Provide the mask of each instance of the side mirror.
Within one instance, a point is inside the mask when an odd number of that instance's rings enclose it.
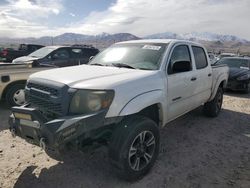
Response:
[[[190,71],[191,69],[191,62],[189,61],[176,61],[173,63],[172,72],[173,73],[177,73]]]
[[[90,62],[94,57],[95,56],[91,56],[89,59]]]

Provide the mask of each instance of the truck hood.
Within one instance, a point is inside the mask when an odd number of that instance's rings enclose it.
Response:
[[[31,75],[29,79],[43,79],[48,81],[52,81],[65,84],[73,88],[86,89],[112,89],[116,86],[121,84],[133,82],[134,80],[141,79],[148,77],[154,76],[158,71],[138,70],[125,68],[111,67],[98,66],[90,65],[82,65],[78,66],[74,66],[70,67],[53,69],[53,70],[42,71]]]
[[[12,63],[29,63],[30,62],[39,59],[36,57],[27,56],[23,56],[18,58],[17,58],[12,61]]]

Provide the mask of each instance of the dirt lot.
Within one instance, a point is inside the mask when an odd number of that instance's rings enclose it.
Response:
[[[176,120],[163,129],[161,135],[161,152],[157,161],[154,167],[148,175],[141,180],[134,183],[130,183],[119,180],[113,173],[108,162],[107,154],[105,148],[101,148],[91,153],[71,153],[65,156],[64,162],[59,162],[48,157],[40,148],[33,146],[18,138],[13,139],[7,129],[7,117],[9,113],[1,102],[0,107],[0,187],[23,187],[27,188],[36,187],[63,187],[61,188],[76,187],[138,187],[186,188],[221,187],[250,188],[250,95],[233,93],[226,93],[223,106],[223,110],[218,118],[212,119],[203,116],[200,108]]]

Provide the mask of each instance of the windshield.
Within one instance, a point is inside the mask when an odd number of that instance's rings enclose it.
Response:
[[[152,43],[148,44],[142,43],[133,43],[129,44],[117,44],[110,47],[99,54],[90,62],[91,65],[95,65],[93,64],[104,66],[113,66],[129,68],[141,69],[148,70],[155,70],[159,69],[161,59],[163,55],[168,44],[160,44]]]
[[[41,48],[30,54],[27,56],[33,57],[42,58],[46,56],[57,48],[53,47],[44,47],[42,48]]]
[[[236,68],[250,68],[249,65],[248,60],[244,59],[230,59],[224,58],[220,60],[219,60],[217,64],[225,64],[229,66],[229,67]]]

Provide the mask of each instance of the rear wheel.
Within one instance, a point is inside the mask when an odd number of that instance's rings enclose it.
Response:
[[[121,178],[126,180],[133,181],[138,179],[146,174],[150,170],[154,163],[158,155],[159,151],[159,130],[155,122],[147,118],[139,116],[133,116],[135,117],[123,121],[115,131],[112,138],[109,149],[109,155],[117,173]]]
[[[24,91],[25,85],[23,84],[16,84],[12,86],[8,89],[8,90],[6,94],[6,98],[7,102],[10,106],[20,106],[24,104],[25,102],[25,95]]]
[[[206,115],[210,117],[217,117],[221,110],[221,108],[223,100],[223,91],[222,87],[219,87],[215,96],[213,100],[204,104],[203,110],[205,114]]]

